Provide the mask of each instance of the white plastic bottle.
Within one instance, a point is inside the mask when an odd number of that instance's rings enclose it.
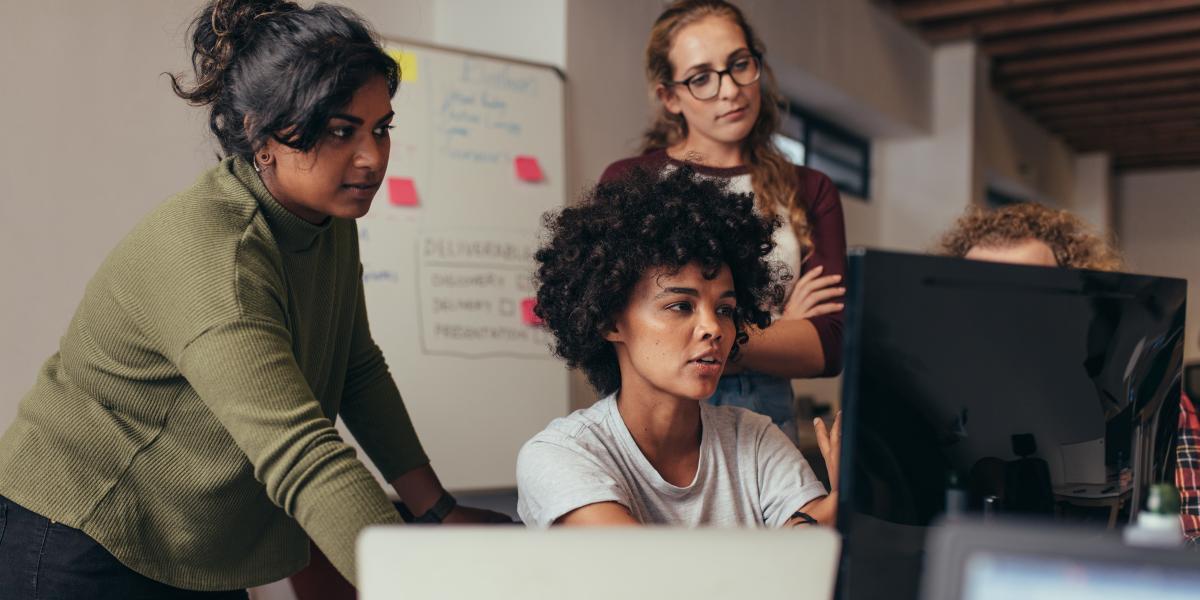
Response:
[[[1145,508],[1138,514],[1136,523],[1125,528],[1123,533],[1125,542],[1130,545],[1153,547],[1179,547],[1183,545],[1183,535],[1179,512],[1180,504],[1177,490],[1171,484],[1156,484],[1151,486]]]

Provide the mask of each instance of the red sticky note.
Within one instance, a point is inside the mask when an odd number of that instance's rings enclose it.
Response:
[[[518,178],[523,181],[530,182],[539,182],[544,180],[544,176],[536,157],[524,155],[518,156],[514,159],[516,173]]]
[[[388,177],[389,200],[392,205],[397,206],[419,206],[419,199],[414,182],[411,178],[395,177]]]
[[[534,308],[536,305],[536,298],[526,298],[521,301],[521,310],[523,322],[528,325],[538,326],[543,324],[543,321],[534,312]]]

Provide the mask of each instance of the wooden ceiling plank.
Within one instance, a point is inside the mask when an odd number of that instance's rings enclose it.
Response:
[[[983,53],[993,57],[1001,57],[1043,52],[1048,52],[1141,40],[1154,39],[1165,36],[1200,33],[1200,11],[1132,20],[1071,30],[1043,32],[982,41],[980,47]]]
[[[1200,143],[1200,136],[1192,135],[1193,136],[1174,139],[1148,137],[1144,138],[1119,138],[1093,137],[1064,137],[1064,141],[1070,146],[1091,151],[1101,150],[1110,152],[1135,151],[1146,149],[1157,151],[1168,151],[1174,149],[1197,147]]]
[[[924,37],[933,43],[974,38],[983,38],[1000,35],[1066,27],[1125,18],[1132,18],[1185,9],[1200,8],[1200,1],[1195,0],[1092,0],[1085,2],[1029,8],[989,16],[969,17],[948,22],[922,26],[921,30]]]
[[[1098,101],[1046,108],[1036,108],[1027,106],[1026,110],[1038,119],[1050,119],[1092,116],[1120,115],[1127,112],[1143,111],[1153,109],[1191,108],[1200,109],[1200,90],[1174,94],[1153,94],[1140,97]]]
[[[1200,156],[1200,149],[1194,147],[1186,149],[1159,151],[1116,152],[1112,156],[1114,159],[1126,161],[1133,160],[1157,159],[1159,160],[1171,158]]]
[[[1073,89],[1056,90],[1013,95],[1012,100],[1028,110],[1096,101],[1140,97],[1151,94],[1180,93],[1200,90],[1200,74],[1190,76],[1180,76],[1130,82],[1118,82]]]
[[[1062,135],[1108,135],[1120,137],[1126,137],[1130,135],[1147,135],[1180,133],[1190,131],[1200,126],[1200,112],[1184,115],[1163,115],[1159,117],[1144,117],[1129,119],[1115,119],[1105,120],[1099,119],[1083,121],[1041,121],[1042,126],[1049,131]]]
[[[1200,163],[1200,156],[1185,156],[1183,157],[1166,157],[1159,159],[1155,159],[1131,161],[1114,161],[1113,166],[1114,170],[1122,172],[1127,172],[1133,170],[1147,170],[1169,168],[1176,168],[1193,167]]]
[[[1200,58],[1188,57],[1189,58],[1171,59],[1142,64],[1113,66],[1078,70],[1070,72],[1030,76],[997,81],[1004,92],[1016,92],[1080,86],[1097,83],[1179,75],[1190,75],[1200,72]]]
[[[1057,54],[1005,61],[995,67],[993,71],[1001,76],[1010,77],[1040,72],[1050,72],[1090,66],[1160,59],[1167,57],[1192,54],[1200,54],[1200,36],[1186,36],[1135,45],[1127,45],[1076,52],[1068,54]]]
[[[964,17],[1014,8],[1061,3],[1069,0],[917,0],[903,3],[895,7],[895,11],[902,21],[912,23],[927,20]]]

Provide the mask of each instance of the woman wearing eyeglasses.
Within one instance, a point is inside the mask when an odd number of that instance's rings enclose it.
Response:
[[[738,361],[729,365],[709,403],[741,406],[769,416],[795,442],[797,432],[790,379],[838,375],[841,369],[843,275],[845,270],[845,231],[840,197],[832,180],[817,171],[792,164],[772,143],[780,123],[781,95],[764,55],[764,47],[738,8],[721,0],[680,0],[667,7],[653,26],[646,53],[646,74],[659,108],[654,122],[643,136],[642,155],[616,162],[606,169],[600,181],[612,181],[638,168],[666,173],[687,164],[702,176],[727,180],[730,190],[755,193],[757,212],[780,216],[785,224],[773,234],[776,245],[770,259],[786,266],[792,275],[785,307],[768,329],[752,329]]]

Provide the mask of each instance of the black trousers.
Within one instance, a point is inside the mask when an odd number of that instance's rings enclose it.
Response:
[[[50,520],[0,496],[0,598],[7,600],[139,600],[146,599],[245,600],[249,597],[245,590],[222,592],[200,592],[179,589],[148,578],[128,568],[95,541],[81,531]]]

